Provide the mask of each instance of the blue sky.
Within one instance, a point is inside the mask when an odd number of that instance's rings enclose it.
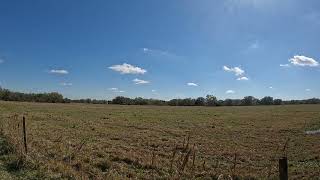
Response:
[[[286,99],[298,99],[314,97],[320,97],[320,45],[320,0],[215,0],[187,1],[170,0],[152,1],[148,0],[126,1],[121,0],[117,1],[97,0],[93,1],[75,0],[32,0],[28,1],[0,0],[0,82],[2,87],[25,92],[46,92],[57,91],[70,98],[87,98],[109,99],[119,95],[134,97],[139,96],[165,99],[204,96],[211,93],[220,98],[241,98],[247,95],[258,97],[269,96]]]

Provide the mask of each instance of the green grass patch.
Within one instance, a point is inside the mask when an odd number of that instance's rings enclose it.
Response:
[[[34,180],[38,180],[47,179],[44,175],[44,173],[42,173],[37,169],[35,169],[32,165],[25,161],[23,157],[20,157],[16,154],[14,154],[13,148],[4,138],[0,136],[0,179],[5,178],[3,179]]]

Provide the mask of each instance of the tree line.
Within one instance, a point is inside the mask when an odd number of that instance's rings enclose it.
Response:
[[[0,100],[7,101],[35,102],[60,103],[77,103],[100,104],[108,104],[131,105],[158,105],[181,106],[244,106],[267,105],[272,105],[295,104],[320,104],[320,99],[316,98],[307,99],[303,100],[288,100],[284,101],[281,99],[274,99],[273,97],[267,96],[260,99],[256,98],[252,96],[247,96],[242,99],[229,99],[221,100],[217,99],[214,95],[207,95],[206,97],[190,98],[178,99],[174,99],[167,101],[155,99],[148,99],[139,97],[135,98],[130,98],[122,96],[116,97],[110,101],[106,100],[101,100],[86,98],[88,99],[81,99],[75,100],[64,98],[61,94],[56,92],[46,93],[28,93],[14,92],[0,87]]]
[[[129,105],[158,105],[181,106],[244,106],[267,105],[275,105],[296,104],[320,104],[320,99],[316,98],[309,99],[303,100],[290,100],[285,101],[281,99],[274,99],[273,97],[267,96],[260,99],[256,98],[252,96],[247,96],[242,99],[230,99],[220,100],[216,97],[212,95],[207,95],[206,97],[190,98],[178,99],[174,99],[166,101],[151,99],[136,98],[134,99],[126,97],[120,96],[114,98],[111,102],[112,104]]]
[[[14,92],[7,89],[4,89],[0,87],[0,100],[7,101],[13,101],[32,102],[39,102],[58,103],[62,103],[66,102],[62,95],[56,92],[48,93],[28,93]]]

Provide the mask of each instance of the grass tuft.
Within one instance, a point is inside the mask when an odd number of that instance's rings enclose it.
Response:
[[[102,160],[98,162],[95,164],[95,168],[96,167],[102,171],[103,172],[107,172],[111,167],[111,162],[110,162],[107,160]]]

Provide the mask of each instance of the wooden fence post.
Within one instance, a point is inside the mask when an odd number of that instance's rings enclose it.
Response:
[[[25,118],[23,115],[23,131],[24,139],[23,137],[24,143],[25,152],[27,155],[28,149],[27,148],[27,144],[26,129]]]
[[[282,157],[284,158],[280,158],[279,161],[279,176],[280,180],[288,180],[288,164],[287,157]]]

